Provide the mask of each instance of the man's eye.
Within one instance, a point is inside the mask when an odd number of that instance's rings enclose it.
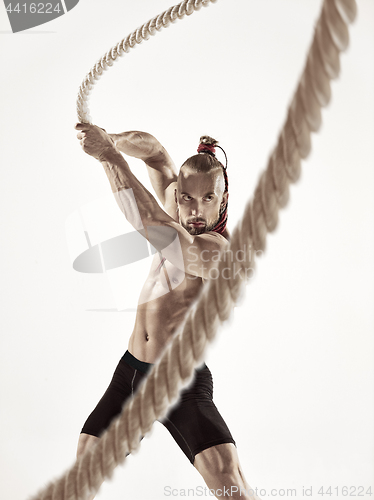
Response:
[[[187,201],[191,200],[191,196],[187,195],[183,195],[183,199],[186,201]]]
[[[211,201],[213,198],[213,196],[208,196],[206,197],[205,198],[206,201]]]

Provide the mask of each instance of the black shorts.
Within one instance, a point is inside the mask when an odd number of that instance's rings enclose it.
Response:
[[[213,382],[211,372],[205,364],[195,371],[195,378],[189,387],[181,392],[179,401],[161,422],[168,430],[193,465],[196,454],[206,449],[219,444],[235,442],[225,422],[213,402]],[[134,394],[140,382],[153,365],[138,360],[127,350],[118,365],[108,388],[94,410],[90,415],[80,432],[99,437],[107,428],[114,417],[119,414],[125,401]]]

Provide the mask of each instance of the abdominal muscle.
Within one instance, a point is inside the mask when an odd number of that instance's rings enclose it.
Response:
[[[129,341],[128,349],[137,359],[149,363],[154,363],[160,355],[173,334],[182,321],[191,303],[196,297],[202,284],[202,278],[186,274],[168,261],[161,262],[160,255],[155,255],[149,274],[140,294],[134,329]]]

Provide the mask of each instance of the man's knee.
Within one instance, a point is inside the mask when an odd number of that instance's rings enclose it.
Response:
[[[242,475],[238,458],[235,446],[232,444],[225,444],[223,445],[218,445],[203,451],[196,456],[194,466],[204,475],[209,475],[217,477],[223,477],[235,479],[240,479]]]
[[[83,433],[81,433],[79,437],[78,445],[77,450],[77,458],[79,458],[88,449],[99,440],[99,438],[95,436]]]
[[[222,465],[217,471],[210,471],[212,475],[217,475],[222,480],[223,484],[230,486],[241,486],[243,483],[243,475],[239,463],[232,461]]]

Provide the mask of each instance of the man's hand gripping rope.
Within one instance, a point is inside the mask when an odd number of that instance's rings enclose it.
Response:
[[[97,126],[86,123],[77,123],[74,128],[79,131],[77,137],[80,141],[83,151],[101,162],[107,161],[107,156],[109,152],[118,151],[113,140],[105,130]]]

